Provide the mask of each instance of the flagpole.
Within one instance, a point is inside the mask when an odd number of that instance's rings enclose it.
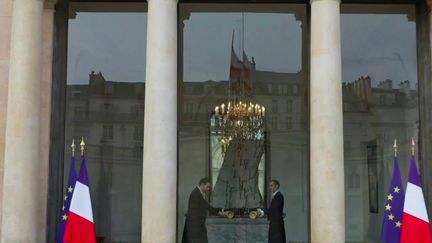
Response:
[[[230,101],[231,99],[231,66],[230,69],[229,82],[228,93],[228,97]],[[232,65],[231,62],[232,54],[234,49],[233,45],[234,39],[235,30],[233,28],[232,39],[232,48],[231,52],[230,65]]]
[[[245,100],[245,88],[244,71],[244,64],[245,62],[243,52],[244,54],[244,12],[242,12],[242,55],[242,67],[241,76],[242,88],[242,92],[241,97],[242,95],[242,100],[246,102],[247,105],[247,102]]]

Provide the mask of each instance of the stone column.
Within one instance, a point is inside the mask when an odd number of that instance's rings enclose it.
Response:
[[[340,16],[340,0],[311,0],[311,65],[310,98],[311,106],[310,115],[311,129],[310,133],[311,145],[310,179],[311,207],[311,243],[345,243],[344,168],[343,141],[343,122],[341,68]]]
[[[177,0],[148,0],[148,8],[147,49],[145,95],[144,150],[142,208],[142,243],[176,243],[176,214],[177,182]]]
[[[1,223],[2,227],[1,242],[44,242],[46,232],[39,230],[38,225],[45,224],[45,200],[41,200],[41,191],[47,185],[43,185],[41,175],[39,144],[40,140],[40,123],[39,116],[40,92],[42,61],[41,63],[43,0],[14,0],[13,5],[10,60],[5,145],[3,196],[2,201],[3,205]]]

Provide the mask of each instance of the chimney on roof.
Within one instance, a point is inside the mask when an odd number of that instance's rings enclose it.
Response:
[[[372,94],[371,83],[371,79],[369,75],[362,77],[362,81],[364,89],[363,94],[365,100],[369,102],[370,101],[371,101]]]
[[[391,90],[393,89],[392,84],[393,83],[392,80],[388,79],[384,80],[379,82],[377,87],[380,89],[387,90]]]
[[[254,71],[256,71],[256,65],[254,57],[252,55],[251,59],[252,69]]]
[[[348,90],[352,90],[357,96],[358,97],[366,101],[370,101],[371,97],[371,80],[370,76],[362,76],[356,80],[349,86],[352,86],[348,88]]]
[[[409,80],[405,80],[405,81],[400,82],[399,87],[399,91],[404,94],[407,98],[411,98],[411,93],[410,84]]]
[[[92,70],[90,74],[89,75],[89,84],[92,85],[104,85],[105,80],[101,72],[100,72],[96,74],[95,75],[95,71]]]

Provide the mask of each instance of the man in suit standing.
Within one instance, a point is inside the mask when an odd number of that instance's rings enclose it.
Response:
[[[284,203],[284,198],[282,194],[279,190],[280,185],[277,180],[271,180],[269,184],[269,189],[271,193],[272,197],[271,203],[269,208],[265,210],[269,223],[269,228],[268,243],[286,243],[284,223],[283,217],[284,217],[283,213]]]
[[[211,181],[207,178],[203,178],[199,181],[199,185],[191,192],[189,199],[188,206],[188,210],[186,214],[186,221],[183,236],[182,242],[193,243],[208,243],[207,232],[205,222],[207,216],[207,212],[210,211],[212,214],[218,210],[214,208],[205,200],[205,193],[209,192],[211,188]]]

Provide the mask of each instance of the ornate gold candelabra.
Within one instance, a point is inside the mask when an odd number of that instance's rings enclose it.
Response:
[[[233,100],[215,107],[215,128],[216,135],[220,135],[222,144],[226,148],[233,139],[242,140],[258,140],[263,139],[264,135],[265,121],[265,107],[261,105],[250,102],[249,103],[239,100]]]

